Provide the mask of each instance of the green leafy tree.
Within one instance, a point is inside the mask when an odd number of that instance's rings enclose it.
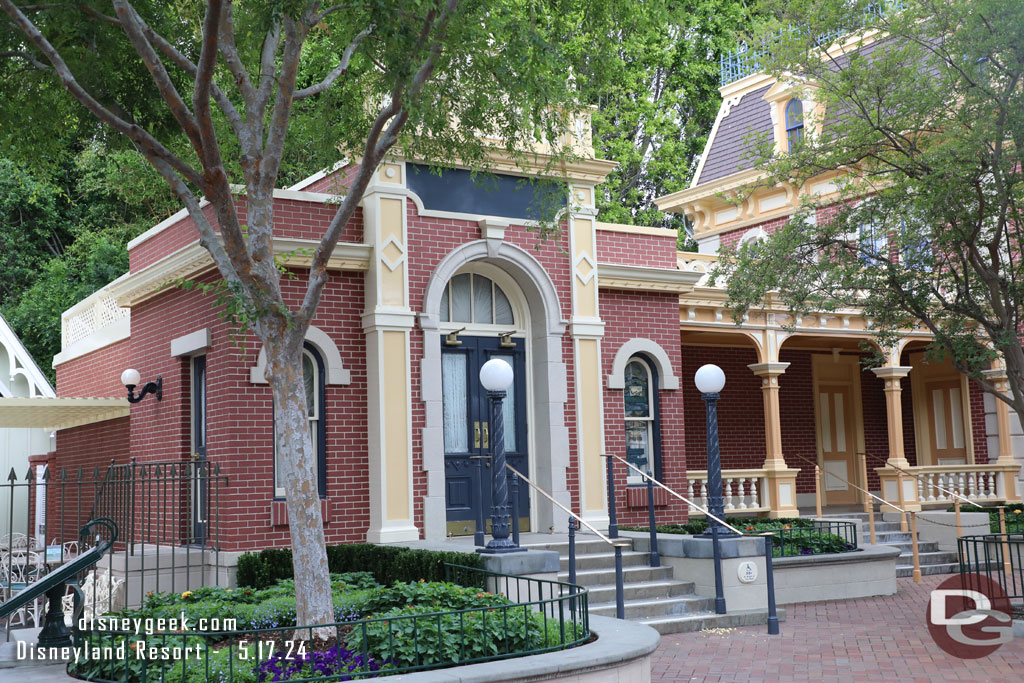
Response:
[[[825,200],[805,194],[801,208],[769,240],[744,246],[721,270],[738,315],[774,291],[795,312],[860,307],[886,349],[904,330],[923,329],[934,335],[929,353],[943,356],[1024,418],[1024,353],[1020,341],[1024,278],[1021,269],[1024,119],[1024,3],[997,0],[906,0],[900,4],[842,0],[767,0],[766,12],[778,20],[764,32],[769,52],[762,66],[824,106],[824,117],[808,114],[805,139],[791,154],[773,157],[762,147],[759,162],[771,183],[789,182],[799,187],[822,173],[840,171],[839,198]],[[1011,394],[1005,397],[981,374],[997,357],[1005,362]],[[859,37],[844,49],[822,50],[838,36]]]
[[[627,22],[606,37],[615,47],[609,61],[601,66],[609,72],[609,78],[600,82],[601,89],[590,100],[597,106],[593,116],[594,144],[598,156],[621,164],[598,190],[599,209],[603,220],[628,224],[664,226],[679,230],[681,248],[688,237],[683,215],[658,211],[653,199],[685,188],[691,178],[719,108],[719,56],[733,49],[736,35],[749,19],[742,0],[686,0],[682,2],[653,1],[638,4]]]
[[[445,166],[457,162],[486,169],[493,139],[510,156],[520,159],[540,138],[551,142],[555,159],[570,154],[556,145],[569,131],[567,113],[580,106],[578,92],[588,86],[584,60],[600,64],[608,45],[590,37],[607,35],[611,20],[628,21],[632,5],[578,0],[416,0],[327,4],[314,0],[256,0],[239,12],[226,0],[159,2],[118,0],[39,4],[0,0],[7,21],[0,25],[0,56],[6,57],[0,85],[0,101],[29,98],[35,126],[54,125],[46,107],[84,127],[94,120],[129,140],[159,174],[195,223],[201,245],[209,251],[239,316],[246,319],[267,353],[266,376],[273,394],[276,446],[283,462],[279,476],[287,496],[299,623],[314,624],[332,621],[329,577],[301,370],[302,343],[328,277],[327,262],[380,161],[393,149]],[[273,249],[273,190],[290,170],[285,148],[290,138],[304,141],[292,147],[325,166],[346,155],[360,163],[314,253],[299,306],[286,305]],[[233,175],[242,180],[247,220],[244,231],[234,204]],[[211,203],[217,228],[200,208],[201,196]],[[69,106],[55,94],[57,83],[78,106]],[[6,109],[7,121],[24,121],[16,109]]]

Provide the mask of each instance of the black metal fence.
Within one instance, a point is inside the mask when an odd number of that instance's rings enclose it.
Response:
[[[76,676],[105,683],[181,682],[210,683],[246,683],[269,680],[308,681],[357,680],[392,674],[498,660],[565,649],[585,642],[590,638],[586,589],[579,585],[500,574],[463,566],[446,565],[446,574],[452,582],[467,586],[487,585],[491,593],[502,593],[511,602],[456,610],[398,608],[379,616],[318,626],[295,626],[211,632],[164,633],[141,635],[126,631],[105,630],[81,633],[76,644],[99,656],[76,661],[71,670]],[[167,661],[159,659],[164,652],[170,653]],[[136,651],[145,647],[142,657]]]
[[[999,584],[1007,595],[1019,619],[1024,617],[1024,534],[1018,533],[990,534],[963,536],[958,539],[958,549],[960,570],[965,582],[969,583],[972,579],[972,575],[980,575]]]
[[[6,599],[46,573],[84,551],[90,542],[78,538],[79,532],[89,522],[98,518],[110,518],[120,531],[120,539],[91,575],[83,578],[87,615],[140,604],[148,592],[188,590],[207,585],[219,585],[219,499],[228,483],[217,465],[204,461],[138,462],[134,459],[130,463],[88,468],[52,470],[31,468],[22,477],[12,470],[0,487],[0,500],[6,505],[0,511],[0,598]],[[29,613],[20,615],[24,626],[32,625],[38,615]]]

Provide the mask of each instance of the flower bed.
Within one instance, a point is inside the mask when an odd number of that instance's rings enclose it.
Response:
[[[753,534],[771,532],[775,534],[773,541],[773,557],[851,552],[857,549],[856,539],[852,524],[841,522],[822,522],[805,518],[782,518],[772,519],[750,518],[727,518],[728,523],[743,532]],[[691,535],[702,534],[708,527],[708,522],[703,519],[695,519],[682,524],[657,525],[656,530],[658,534],[678,534]],[[621,530],[648,532],[650,527],[620,527]],[[832,531],[840,531],[842,535],[825,530],[825,525]]]
[[[501,595],[453,583],[420,581],[381,586],[368,571],[331,575],[335,622],[322,629],[295,625],[294,581],[285,579],[266,589],[208,587],[177,594],[149,594],[140,609],[122,611],[114,617],[171,624],[170,632],[133,634],[122,631],[95,630],[79,634],[75,646],[98,648],[99,657],[83,657],[68,669],[74,675],[91,680],[127,682],[160,681],[171,683],[202,681],[253,683],[268,681],[352,680],[560,649],[583,642],[588,635],[585,592],[565,590],[567,585],[549,581],[548,598],[520,605]],[[201,633],[175,628],[182,617],[194,626],[204,619],[236,619],[234,630]],[[459,568],[478,583],[493,575],[473,568]],[[317,638],[312,628],[332,634],[326,639]],[[161,661],[160,648],[168,648],[172,657]]]

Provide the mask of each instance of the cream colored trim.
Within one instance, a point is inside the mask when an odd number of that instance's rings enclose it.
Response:
[[[344,158],[334,163],[330,169],[322,170],[302,180],[286,189],[292,191],[299,191],[313,183],[336,172],[349,164],[348,158]]]
[[[662,237],[677,237],[676,231],[669,228],[664,228],[652,226],[638,226],[632,225],[607,223],[598,221],[595,225],[597,230],[601,231],[648,235]]]
[[[627,266],[598,263],[598,288],[658,291],[689,292],[705,274],[674,269]]]
[[[128,416],[130,405],[126,398],[81,398],[59,397],[37,397],[35,398],[0,398],[0,428],[43,428],[49,430],[59,430]]]
[[[610,389],[624,389],[624,373],[626,365],[632,357],[642,354],[652,362],[658,370],[659,382],[659,390],[677,390],[680,385],[679,378],[674,373],[671,361],[666,351],[658,344],[652,340],[645,338],[635,338],[627,341],[617,350],[610,372],[606,377],[606,386]]]
[[[695,202],[699,200],[714,197],[718,194],[739,188],[767,177],[766,173],[758,169],[748,169],[712,181],[655,199],[655,204],[659,210],[669,212],[683,212],[683,205]]]
[[[211,338],[211,334],[209,328],[204,328],[171,340],[170,345],[170,355],[173,357],[179,357],[197,355],[204,351],[212,345]]]
[[[328,334],[319,328],[311,325],[306,331],[305,340],[314,346],[319,352],[324,362],[326,371],[325,384],[330,385],[347,385],[351,383],[351,372],[344,367],[338,348]],[[267,384],[265,373],[267,360],[265,348],[261,346],[258,356],[256,365],[250,369],[250,383],[257,384]]]
[[[55,368],[59,365],[93,352],[130,337],[131,327],[130,318],[123,318],[100,329],[61,351],[53,357],[51,366]]]
[[[116,297],[119,305],[130,307],[159,293],[168,283],[181,278],[193,277],[214,269],[213,261],[207,250],[197,241],[164,257],[155,263],[108,286],[110,293]],[[371,250],[369,245],[346,243],[339,243],[328,263],[328,269],[364,271],[368,269]],[[311,255],[319,241],[279,238],[274,241],[274,256],[288,255],[283,261],[284,265],[294,267],[308,267],[312,259]],[[299,249],[309,249],[309,253],[302,254],[292,253]]]
[[[738,104],[747,91],[724,96],[712,128],[710,132],[697,167],[694,173],[690,188],[697,187],[699,179],[703,171],[709,152],[713,145],[722,121],[728,116],[734,106]]]

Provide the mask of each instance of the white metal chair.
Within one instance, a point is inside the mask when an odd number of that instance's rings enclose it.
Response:
[[[123,579],[98,576],[95,570],[91,570],[86,576],[80,587],[82,592],[82,611],[78,618],[84,618],[88,620],[109,612],[117,611],[125,607],[125,583]],[[70,626],[74,618],[74,593],[63,596],[62,603],[66,623]]]

